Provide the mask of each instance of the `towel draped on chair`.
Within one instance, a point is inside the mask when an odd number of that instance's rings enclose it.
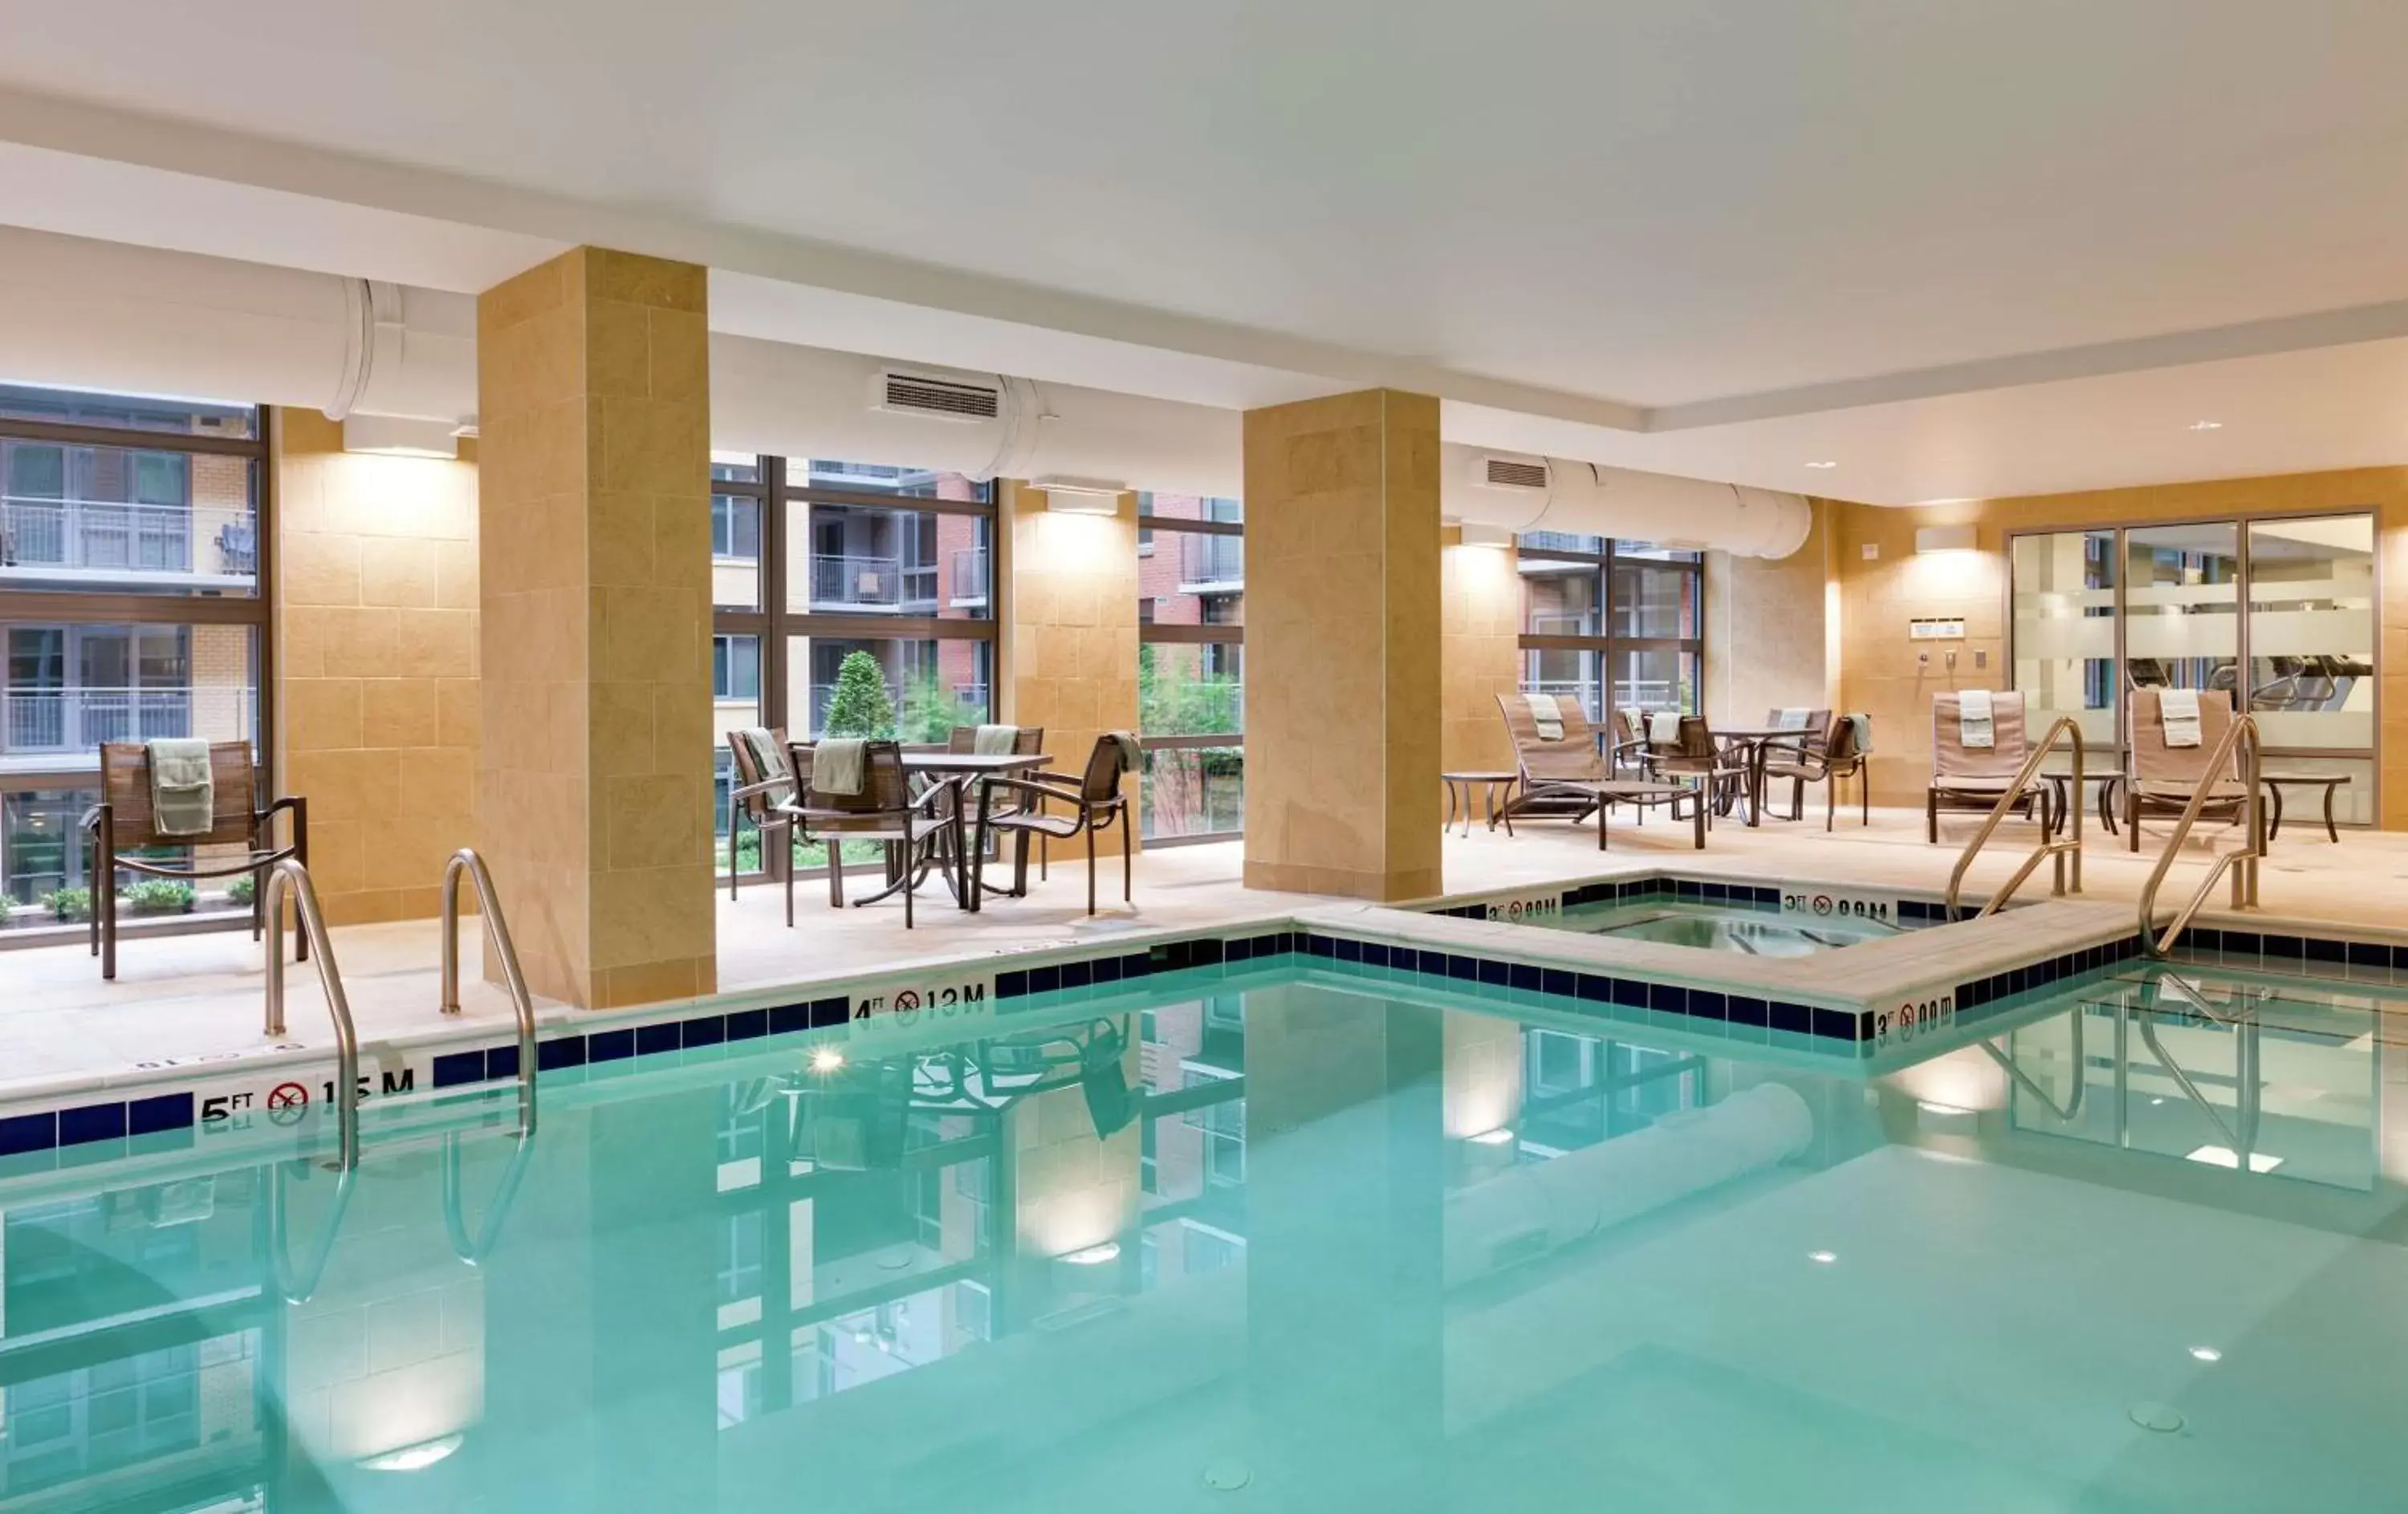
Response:
[[[1968,749],[1995,749],[1992,693],[1985,689],[1967,689],[1959,694],[1959,737],[1961,744]]]
[[[1007,756],[1012,754],[1020,730],[1016,725],[999,724],[981,724],[975,728],[971,751],[976,756]]]
[[[1806,730],[1809,727],[1812,711],[1807,708],[1784,707],[1778,711],[1775,728],[1784,731]]]
[[[215,800],[209,742],[204,738],[153,740],[146,744],[150,777],[153,828],[162,835],[189,836],[208,833],[214,822]]]
[[[1543,693],[1529,693],[1523,696],[1541,740],[1552,742],[1563,740],[1565,733],[1561,712],[1555,696]]]
[[[1646,716],[1646,739],[1653,744],[1670,745],[1679,743],[1681,716],[1679,712],[1654,712]]]
[[[1127,730],[1117,730],[1106,733],[1104,740],[1111,743],[1117,751],[1121,772],[1140,771],[1142,765],[1142,748],[1137,736]]]
[[[866,742],[860,739],[837,738],[822,740],[814,745],[811,779],[813,790],[827,794],[851,797],[862,794],[866,767]]]
[[[793,770],[790,756],[772,731],[767,728],[754,728],[738,730],[735,735],[743,744],[755,769],[766,782],[793,779]],[[767,797],[775,803],[793,798],[791,782],[785,789],[770,791]]]
[[[2158,690],[2159,714],[2166,747],[2171,748],[2194,748],[2202,744],[2199,696],[2197,691],[2169,687]]]
[[[1855,748],[1858,755],[1867,756],[1872,752],[1871,722],[1869,714],[1848,714],[1844,717],[1852,727]]]

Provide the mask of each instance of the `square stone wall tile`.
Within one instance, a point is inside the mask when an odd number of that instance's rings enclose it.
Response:
[[[707,310],[708,271],[700,266],[607,249],[590,247],[580,250],[585,258],[585,289],[588,299],[618,301],[700,313]]]
[[[467,741],[448,741],[442,733],[440,683],[426,679],[382,679],[363,683],[363,745],[397,747],[450,745],[474,752],[473,728]],[[458,680],[469,691],[473,702],[474,680]]]
[[[282,601],[285,605],[354,607],[362,602],[362,567],[358,539],[352,535],[287,530],[280,539]]]
[[[398,815],[406,818],[428,819],[468,815],[474,808],[476,760],[473,752],[452,747],[421,746],[400,748],[398,756],[400,791]]]
[[[586,362],[585,393],[607,397],[644,399],[652,397],[649,310],[646,306],[605,298],[594,298],[585,307]]]
[[[288,680],[284,688],[287,749],[293,752],[356,748],[364,746],[363,685],[357,679],[315,678]]]
[[[394,674],[405,677],[432,678],[471,677],[477,673],[478,628],[474,612],[429,609],[394,611],[395,630]]]
[[[436,541],[412,538],[386,538],[371,541],[359,558],[359,598],[366,605],[432,609],[438,604]]]

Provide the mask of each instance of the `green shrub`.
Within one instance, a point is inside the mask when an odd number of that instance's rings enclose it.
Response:
[[[224,890],[226,899],[235,905],[247,907],[251,904],[256,894],[257,883],[256,875],[248,873],[237,876],[228,883]]]
[[[192,884],[171,879],[144,879],[130,886],[123,894],[134,912],[141,914],[188,913],[194,905],[195,891]]]
[[[71,887],[57,889],[43,895],[40,902],[51,910],[56,918],[63,921],[78,921],[89,918],[92,907],[91,891],[88,887]]]
[[[824,736],[842,738],[894,738],[896,728],[896,711],[877,659],[866,652],[854,651],[841,661],[824,726]]]

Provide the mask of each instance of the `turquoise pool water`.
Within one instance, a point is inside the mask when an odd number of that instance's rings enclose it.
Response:
[[[192,1149],[0,1182],[0,1504],[31,1508],[512,1510],[2371,1510],[2401,1507],[2408,1450],[2391,1424],[2408,1361],[2408,1270],[2375,993],[2200,970],[2092,982],[2016,1016],[1996,1038],[1877,1078],[1627,1026],[1413,996],[1288,968],[1000,1016],[943,1045],[786,1037],[545,1079],[539,1132],[520,1148],[504,1093],[465,1106],[501,1123],[441,1145],[431,1106],[373,1132],[348,1197],[315,1161]]]
[[[1807,956],[1898,934],[1900,928],[1883,922],[1850,919],[1818,919],[1744,906],[1671,900],[1568,908],[1559,915],[1533,918],[1526,924],[1710,950],[1771,957]]]

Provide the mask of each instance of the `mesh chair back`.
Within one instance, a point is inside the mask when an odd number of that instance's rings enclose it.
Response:
[[[1522,775],[1531,785],[1606,781],[1614,776],[1596,748],[1594,730],[1585,714],[1575,701],[1558,700],[1563,735],[1559,740],[1543,740],[1522,695],[1501,694],[1496,696],[1513,744]]]
[[[1961,732],[1961,696],[1954,691],[1935,693],[1933,706],[1933,770],[1935,777],[1981,777],[2012,778],[2028,755],[2025,695],[2019,691],[1999,691],[1992,694],[1993,747],[1987,749],[1965,747]]]
[[[894,741],[871,741],[865,744],[863,778],[859,794],[832,794],[813,786],[810,791],[810,806],[812,810],[840,812],[837,817],[815,819],[813,828],[823,830],[891,829],[896,814],[910,809],[908,771],[904,767],[900,743]]]
[[[257,802],[255,769],[248,742],[212,743],[209,749],[213,790],[212,825],[205,834],[164,837],[155,830],[147,746],[142,743],[101,743],[100,751],[104,794],[111,808],[111,829],[116,848],[211,844],[249,845],[252,836]]]
[[[1832,711],[1825,709],[1808,709],[1805,724],[1799,728],[1803,740],[1785,740],[1774,748],[1777,754],[1784,745],[1799,756],[1819,759],[1827,751],[1832,721]],[[1767,729],[1779,728],[1784,710],[1777,707],[1769,711],[1763,724]]]
[[[1099,737],[1087,760],[1080,789],[1081,800],[1090,804],[1111,800],[1119,795],[1121,771],[1119,746],[1108,736]]]
[[[1855,721],[1845,714],[1840,714],[1827,723],[1822,754],[1826,764],[1838,765],[1853,762],[1863,755],[1859,748]]]
[[[2151,687],[2131,689],[2128,696],[2132,776],[2139,782],[2195,786],[2209,781],[2208,760],[2235,720],[2229,693],[2218,689],[2199,692],[2200,744],[2194,748],[2167,746],[2160,689]],[[2237,782],[2237,774],[2229,768],[2216,781]]]

